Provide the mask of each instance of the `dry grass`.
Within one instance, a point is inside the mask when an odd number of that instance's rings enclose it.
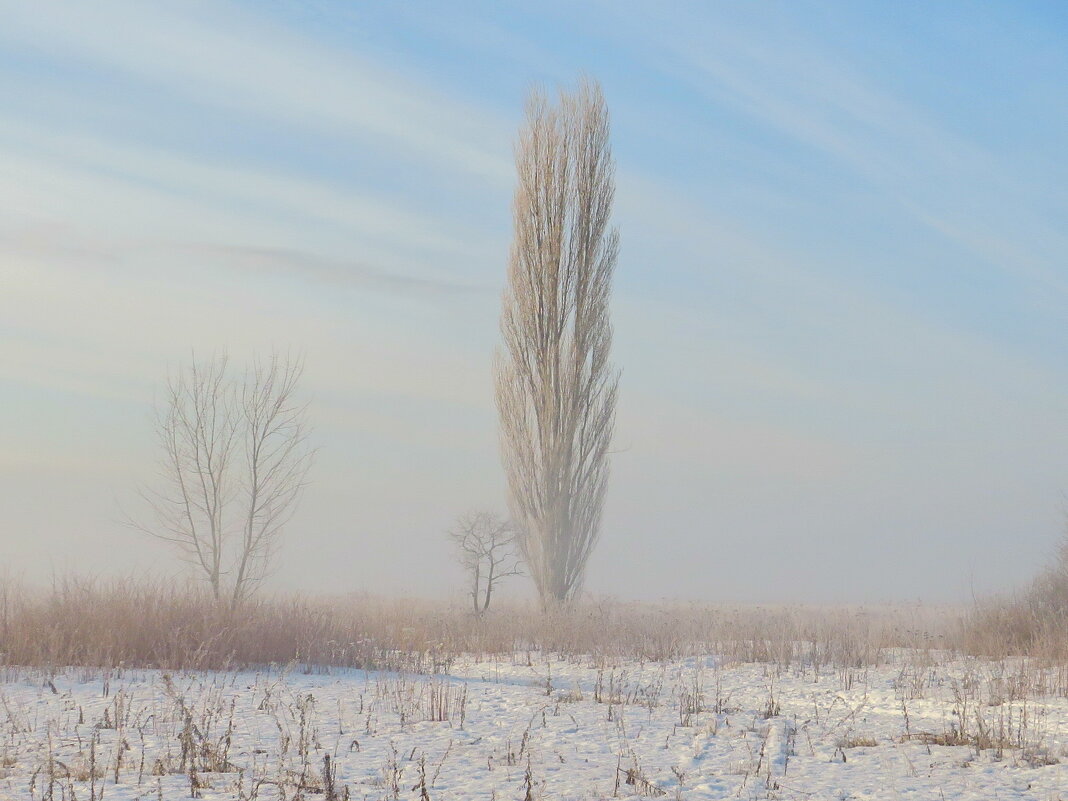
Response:
[[[107,582],[69,578],[56,582],[49,591],[34,591],[10,583],[0,586],[0,665],[57,668],[75,665],[108,668],[120,666],[171,669],[231,669],[274,664],[296,664],[310,670],[334,666],[393,669],[424,673],[443,672],[458,654],[503,655],[521,659],[540,652],[578,658],[618,657],[656,662],[712,652],[729,661],[853,669],[881,662],[891,648],[941,649],[955,617],[942,610],[913,607],[846,608],[726,607],[668,604],[585,603],[547,616],[533,605],[504,607],[478,618],[462,607],[437,603],[359,598],[329,599],[270,597],[247,603],[235,614],[216,605],[207,592],[190,585],[126,580]]]
[[[1010,598],[991,599],[978,603],[964,620],[955,639],[956,648],[966,653],[993,658],[1028,656],[1060,664],[1068,664],[1068,550],[1054,566],[1040,575],[1024,593]]]
[[[653,773],[626,737],[624,719],[667,720],[665,731],[717,733],[737,725],[752,748],[737,770],[743,788],[753,775],[772,779],[764,749],[776,721],[790,720],[814,756],[813,739],[843,762],[866,758],[852,749],[966,749],[953,759],[1001,761],[1028,768],[1053,764],[1064,756],[1049,714],[1068,693],[1068,662],[1029,657],[969,658],[968,647],[1025,651],[1043,640],[999,640],[1000,626],[1018,626],[1015,617],[981,618],[979,609],[963,617],[953,610],[911,606],[869,608],[733,607],[669,604],[587,603],[545,616],[536,605],[503,607],[481,617],[458,605],[357,598],[320,599],[265,597],[230,614],[195,586],[130,581],[100,582],[67,579],[42,592],[0,583],[0,678],[30,678],[37,698],[55,709],[55,718],[41,722],[29,706],[0,697],[0,777],[25,782],[31,798],[98,798],[105,785],[133,784],[149,798],[179,787],[191,797],[226,791],[249,800],[280,793],[341,800],[357,780],[385,799],[431,787],[454,748],[453,737],[439,749],[394,748],[393,737],[421,737],[431,723],[458,730],[479,723],[477,694],[468,718],[468,676],[485,674],[487,683],[502,668],[541,700],[541,716],[523,717],[526,729],[483,754],[487,772],[497,764],[523,771],[530,792],[547,768],[529,753],[539,720],[595,714],[619,735],[619,753],[612,758],[618,794],[662,795],[666,772]],[[331,666],[385,669],[368,675],[334,707],[290,680],[291,670],[328,671]],[[279,737],[269,753],[232,740],[247,716],[269,718]],[[96,677],[102,696],[74,704],[70,682]],[[352,773],[362,742],[382,767],[373,777]],[[900,725],[889,728],[870,719],[869,697],[891,715],[900,702]],[[231,671],[282,665],[251,677]],[[687,770],[680,764],[671,768],[681,789]],[[122,668],[162,668],[159,674]],[[731,678],[749,672],[749,684]]]
[[[878,746],[877,740],[872,737],[859,735],[850,735],[838,740],[838,747],[841,749],[864,748],[874,748]]]
[[[446,672],[457,655],[470,654],[531,660],[533,654],[552,653],[568,658],[623,658],[652,663],[714,653],[726,662],[766,663],[808,669],[838,668],[847,684],[851,671],[885,662],[894,649],[910,649],[912,663],[922,663],[924,654],[944,652],[998,659],[1029,656],[1049,667],[1068,669],[1068,583],[1049,573],[1019,598],[981,603],[970,610],[912,606],[842,607],[831,608],[587,602],[546,615],[534,604],[503,606],[483,616],[473,615],[461,604],[362,598],[261,597],[233,612],[215,603],[202,587],[180,583],[66,578],[41,591],[0,580],[0,666],[57,669],[70,666],[182,669],[232,669],[291,663],[312,671],[333,666],[388,669],[422,673]]]

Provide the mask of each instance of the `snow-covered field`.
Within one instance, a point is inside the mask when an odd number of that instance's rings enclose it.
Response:
[[[169,674],[134,669],[101,676],[74,668],[51,678],[36,673],[10,674],[0,686],[0,797],[7,799],[295,799],[593,799],[636,796],[694,799],[1068,799],[1068,700],[1049,688],[1063,686],[1064,676],[1014,664],[932,659],[929,654],[897,652],[885,666],[853,669],[751,664],[719,666],[712,657],[664,663],[566,661],[534,655],[513,660],[469,657],[452,663],[448,675],[416,676],[357,671],[306,674],[295,671]]]

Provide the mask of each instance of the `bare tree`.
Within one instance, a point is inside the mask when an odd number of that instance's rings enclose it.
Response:
[[[142,495],[149,503],[155,520],[150,524],[137,524],[138,528],[177,547],[182,556],[205,578],[216,600],[235,609],[264,579],[285,525],[294,512],[311,463],[305,407],[294,399],[303,368],[302,360],[274,355],[266,361],[256,360],[240,379],[233,376],[226,355],[191,363],[171,377],[157,415],[156,431],[161,451],[158,486],[141,490]]]
[[[521,574],[519,563],[515,550],[515,533],[510,523],[492,512],[474,511],[461,516],[449,534],[456,546],[459,560],[466,571],[471,582],[469,592],[475,613],[480,614],[488,610],[495,587],[505,578]]]
[[[551,105],[540,91],[531,92],[525,124],[516,147],[517,186],[514,198],[514,234],[501,321],[504,348],[497,361],[496,390],[503,461],[508,480],[509,501],[521,551],[545,607],[571,601],[581,589],[586,565],[598,535],[609,471],[609,450],[614,424],[619,372],[609,362],[612,332],[609,316],[611,282],[618,251],[618,233],[608,226],[614,194],[614,163],[610,152],[608,112],[599,85],[587,80],[573,93],[562,92],[557,105]]]

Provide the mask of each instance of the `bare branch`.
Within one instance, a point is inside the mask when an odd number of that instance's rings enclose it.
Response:
[[[516,147],[517,186],[514,201],[514,236],[501,321],[504,348],[497,361],[496,380],[502,454],[509,487],[509,501],[521,549],[544,605],[570,602],[581,589],[586,564],[598,536],[609,469],[608,452],[614,426],[618,373],[609,361],[612,337],[609,313],[611,282],[618,251],[618,235],[609,225],[614,185],[607,110],[599,85],[586,80],[574,93],[562,93],[555,107],[538,91],[528,100],[527,121]]]
[[[461,516],[449,534],[455,545],[458,559],[469,576],[470,584],[469,593],[475,613],[480,614],[488,609],[494,591],[504,578],[522,573],[515,549],[515,532],[510,522],[491,512],[481,511],[472,511]]]
[[[199,361],[194,356],[187,368],[179,369],[168,381],[165,397],[157,412],[156,432],[160,450],[157,485],[139,492],[152,513],[153,525],[135,524],[137,528],[172,545],[206,579],[216,600],[236,606],[257,586],[266,573],[285,523],[289,520],[304,487],[313,452],[307,447],[308,428],[305,419],[305,406],[293,400],[303,369],[302,360],[274,355],[267,361],[256,361],[240,382],[232,376],[226,354]]]

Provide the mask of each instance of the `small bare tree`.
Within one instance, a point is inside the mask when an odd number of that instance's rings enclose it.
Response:
[[[468,575],[470,583],[470,594],[475,614],[481,614],[489,608],[492,595],[498,584],[507,576],[522,575],[515,549],[515,534],[511,524],[494,513],[483,511],[473,511],[461,516],[449,534],[456,547],[459,560]]]
[[[169,380],[163,402],[158,406],[156,432],[160,447],[158,486],[141,490],[141,495],[150,505],[154,519],[151,524],[136,524],[141,530],[173,545],[207,582],[216,601],[236,608],[263,581],[274,555],[284,526],[294,512],[311,463],[305,408],[295,397],[303,368],[302,360],[274,355],[269,360],[256,360],[239,379],[232,374],[226,355],[200,361],[194,357],[188,367],[180,368]]]
[[[514,234],[501,321],[504,350],[497,362],[496,391],[503,461],[508,481],[510,507],[524,558],[545,607],[571,601],[581,589],[585,568],[598,535],[609,470],[609,448],[614,426],[618,373],[609,360],[612,337],[609,309],[612,277],[618,252],[618,234],[608,226],[614,194],[614,165],[610,150],[608,112],[598,84],[588,81],[553,105],[537,90],[528,99],[526,124],[515,147],[518,182],[514,198]]]

